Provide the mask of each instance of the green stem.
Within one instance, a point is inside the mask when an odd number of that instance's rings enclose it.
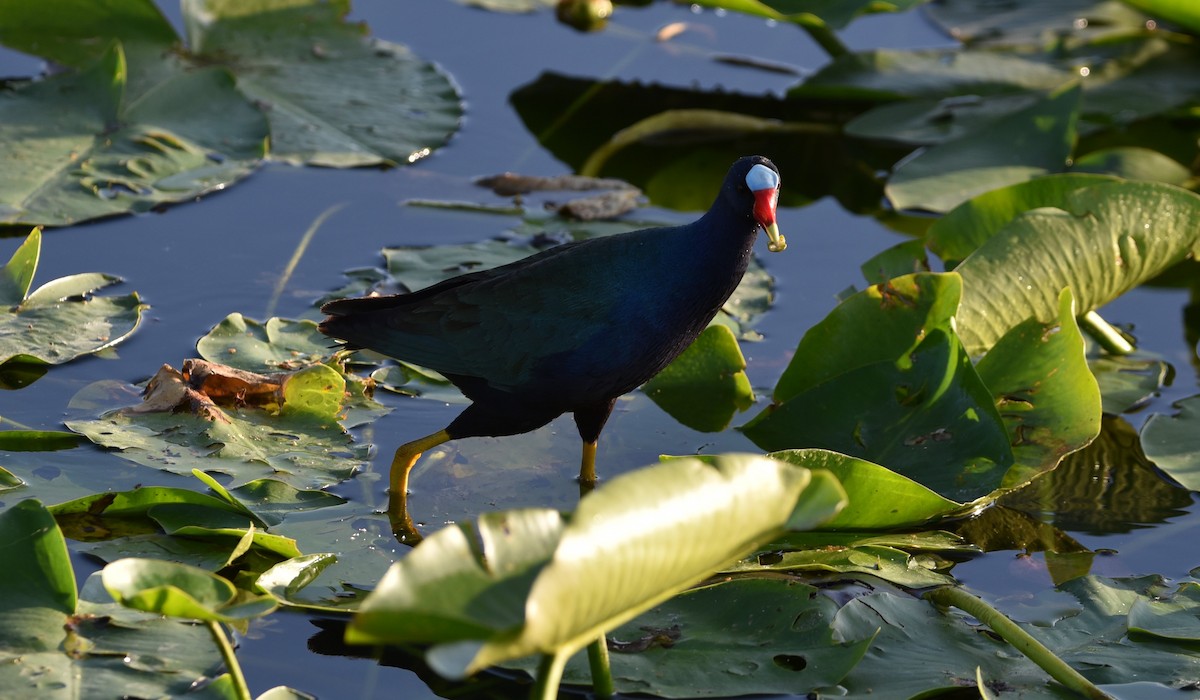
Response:
[[[848,48],[824,22],[817,21],[815,22],[800,22],[800,27],[834,59],[851,53]]]
[[[606,637],[602,633],[599,638],[593,641],[588,647],[588,656],[594,695],[601,698],[608,698],[614,695],[614,687],[609,660],[609,656]]]
[[[206,621],[205,623],[219,650],[232,682],[238,700],[252,700],[252,696],[241,669],[232,646],[220,623],[215,621]]]
[[[1134,352],[1135,348],[1125,337],[1121,332],[1112,326],[1093,310],[1088,312],[1079,318],[1080,328],[1097,342],[1109,353],[1115,355],[1127,355]]]
[[[570,653],[560,649],[557,653],[543,655],[539,664],[535,681],[530,694],[531,700],[556,700],[565,664],[570,657]]]
[[[1111,700],[1111,696],[1107,695],[1009,618],[980,599],[955,586],[946,586],[929,591],[922,596],[937,605],[958,607],[986,625],[1012,646],[1025,655],[1061,684],[1087,698],[1095,700]]]

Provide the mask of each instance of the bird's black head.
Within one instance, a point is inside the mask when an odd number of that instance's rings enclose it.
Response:
[[[775,253],[786,249],[786,240],[779,232],[776,220],[776,208],[781,180],[778,168],[767,158],[755,155],[741,158],[732,165],[726,177],[722,190],[722,197],[732,197],[735,205],[740,210],[752,211],[755,221],[769,237],[768,249]]]

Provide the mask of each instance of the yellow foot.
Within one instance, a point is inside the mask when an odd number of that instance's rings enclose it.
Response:
[[[392,461],[389,477],[389,499],[388,512],[394,534],[400,542],[414,545],[423,538],[416,529],[408,513],[407,500],[409,474],[424,451],[453,439],[445,429],[435,433],[400,446],[396,451]]]
[[[583,446],[580,473],[578,478],[581,497],[592,491],[596,487],[597,479],[595,468],[595,459],[597,448],[597,442],[584,442]]]

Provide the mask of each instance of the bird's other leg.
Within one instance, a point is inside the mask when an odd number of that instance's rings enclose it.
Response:
[[[392,461],[389,477],[389,498],[388,513],[394,534],[403,543],[414,544],[422,539],[408,513],[407,506],[408,481],[410,472],[424,451],[453,439],[448,430],[442,430],[402,445],[397,449]]]
[[[574,417],[583,445],[579,481],[581,497],[591,491],[595,486],[597,479],[595,466],[598,438],[613,409],[616,398],[574,411]]]

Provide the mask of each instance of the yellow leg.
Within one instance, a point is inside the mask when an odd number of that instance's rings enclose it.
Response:
[[[415,545],[422,537],[415,527],[407,510],[408,481],[410,472],[424,452],[452,439],[446,429],[403,445],[396,450],[392,462],[389,477],[389,499],[388,512],[394,533],[401,542]]]
[[[580,496],[585,495],[594,489],[597,480],[595,466],[595,458],[597,450],[597,442],[583,442],[581,465],[579,478],[580,492]]]

